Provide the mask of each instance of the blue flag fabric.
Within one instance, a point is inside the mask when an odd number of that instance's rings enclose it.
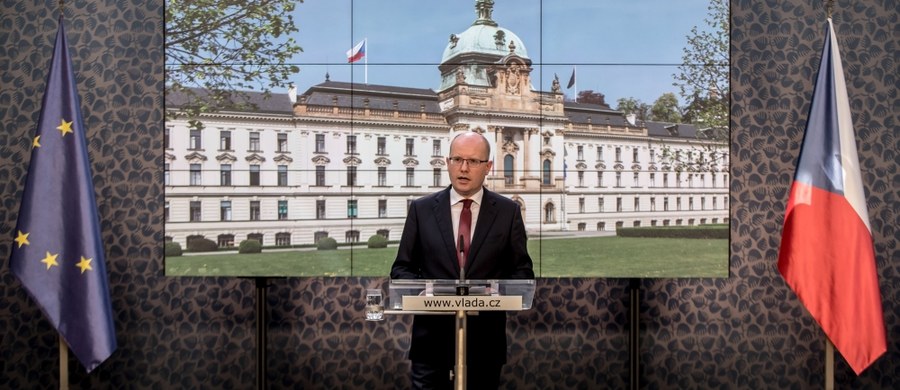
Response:
[[[117,347],[107,282],[106,261],[100,234],[97,209],[79,101],[65,34],[61,16],[36,135],[31,139],[32,154],[21,202],[10,261],[11,270],[21,282],[88,372],[100,365]]]
[[[569,80],[566,88],[569,89],[573,87],[575,84],[576,70],[573,66],[573,71],[571,76]]]

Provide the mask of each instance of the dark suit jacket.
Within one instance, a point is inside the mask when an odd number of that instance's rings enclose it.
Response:
[[[452,186],[444,190],[413,201],[409,208],[396,259],[391,269],[391,279],[459,279],[458,253],[455,243],[451,216],[450,193]],[[514,201],[485,189],[468,255],[465,275],[467,279],[534,279],[534,274],[531,259],[527,252],[526,244],[527,238],[519,206]],[[414,318],[412,340],[409,357],[413,361],[452,366],[454,359],[455,317],[447,315],[421,315]],[[477,315],[468,317],[468,364],[501,364],[506,362],[506,312],[482,312]]]

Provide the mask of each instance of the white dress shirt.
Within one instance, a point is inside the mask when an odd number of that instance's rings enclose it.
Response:
[[[456,245],[456,248],[459,248],[459,230],[460,216],[463,209],[463,200],[466,199],[451,188],[450,195],[451,213],[454,236],[454,241]],[[470,229],[470,233],[469,242],[471,243],[473,238],[480,209],[480,205],[482,201],[484,192],[483,188],[482,188],[469,198],[473,201],[470,207],[472,218]]]

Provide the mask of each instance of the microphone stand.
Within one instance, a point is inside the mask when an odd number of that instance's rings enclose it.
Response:
[[[467,327],[467,320],[465,310],[458,310],[456,314],[456,356],[455,389],[460,390],[466,389],[467,373],[466,358],[467,352],[466,347],[467,341],[466,337]],[[464,282],[466,278],[465,273],[466,256],[465,255],[465,243],[463,235],[459,235],[459,245],[460,282]],[[457,286],[457,295],[468,295],[468,287],[461,284]]]

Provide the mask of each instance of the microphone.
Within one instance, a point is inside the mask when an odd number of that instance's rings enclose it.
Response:
[[[466,262],[465,253],[465,246],[464,235],[460,234],[458,244],[459,242],[459,252],[460,274],[460,279],[463,280],[465,279],[465,266]]]
[[[465,281],[465,264],[466,260],[465,255],[465,245],[464,236],[460,233],[459,240],[459,247],[460,269],[460,281]],[[469,290],[468,286],[463,285],[459,285],[456,289],[457,295],[469,295]]]

